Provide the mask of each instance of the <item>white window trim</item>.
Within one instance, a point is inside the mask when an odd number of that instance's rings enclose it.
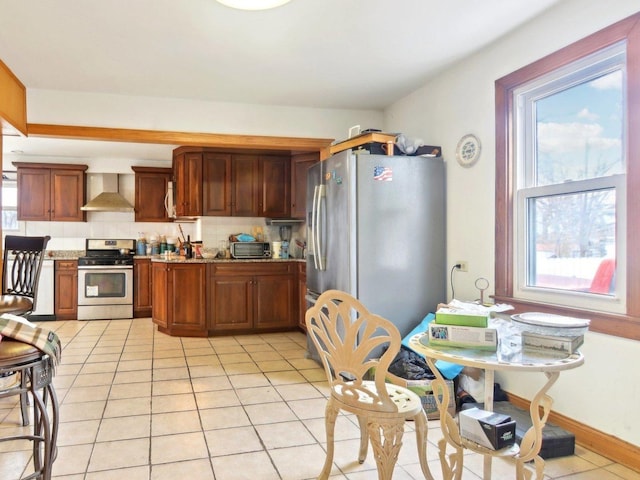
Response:
[[[556,70],[514,90],[513,114],[515,133],[514,153],[516,158],[512,181],[515,186],[513,212],[514,238],[513,259],[514,270],[512,287],[514,296],[524,300],[571,307],[595,311],[625,314],[627,308],[626,291],[627,230],[626,225],[627,212],[626,175],[622,174],[537,187],[534,183],[534,171],[535,145],[534,138],[535,120],[531,105],[538,99],[617,70],[622,70],[623,85],[626,85],[626,42],[619,42]],[[527,285],[528,272],[527,257],[527,205],[530,198],[592,191],[601,189],[614,189],[616,197],[616,283],[613,295],[605,295],[537,287]],[[626,87],[623,91],[623,104],[628,111]],[[625,145],[627,133],[625,129],[622,140]],[[628,156],[625,148],[623,155]]]

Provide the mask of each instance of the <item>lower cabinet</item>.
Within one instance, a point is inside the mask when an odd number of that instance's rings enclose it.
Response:
[[[78,289],[78,264],[77,260],[55,260],[54,265],[54,270],[55,274],[54,281],[54,311],[57,320],[77,319]]]
[[[235,333],[263,331],[290,330],[297,325],[296,277],[295,264],[291,262],[271,263],[247,262],[249,263],[213,263],[208,265],[207,281],[208,285],[207,308],[208,329],[212,333]]]
[[[298,303],[297,307],[298,315],[298,325],[302,330],[306,332],[306,328],[305,317],[307,308],[306,293],[306,263],[298,263]]]
[[[205,293],[206,289],[205,264],[201,263],[178,263],[152,262],[152,319],[158,326],[159,331],[173,336],[207,336],[208,334],[205,318]]]
[[[133,310],[134,318],[145,317],[150,317],[152,314],[152,283],[151,260],[147,258],[138,259],[134,258],[134,292],[133,297],[134,305]]]

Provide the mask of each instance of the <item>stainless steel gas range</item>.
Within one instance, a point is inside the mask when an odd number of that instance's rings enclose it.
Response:
[[[133,258],[135,250],[135,240],[127,239],[86,239],[86,256],[78,258],[78,320],[115,319],[133,319]]]

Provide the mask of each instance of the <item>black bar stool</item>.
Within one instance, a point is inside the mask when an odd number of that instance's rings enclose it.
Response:
[[[34,472],[20,480],[36,479],[41,480],[51,480],[52,466],[57,454],[56,444],[58,431],[59,417],[59,409],[56,395],[52,382],[54,371],[54,362],[50,356],[29,344],[4,337],[0,343],[0,378],[13,378],[17,380],[11,385],[3,386],[0,392],[0,399],[16,395],[23,399],[29,392],[33,401],[33,421],[32,432],[0,438],[0,442],[20,440],[27,440],[32,442]]]

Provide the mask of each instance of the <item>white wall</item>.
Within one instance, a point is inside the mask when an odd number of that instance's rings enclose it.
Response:
[[[346,139],[349,127],[358,124],[365,128],[380,128],[383,121],[383,112],[371,110],[345,110],[272,106],[199,101],[184,99],[171,99],[29,89],[27,93],[29,123],[45,123],[192,132],[324,138]]]
[[[494,231],[495,157],[494,80],[638,11],[640,4],[627,0],[566,0],[540,17],[433,79],[422,88],[388,108],[385,113],[385,131],[400,131],[424,139],[426,143],[442,145],[447,167],[447,258],[449,267],[457,260],[468,260],[469,272],[455,274],[455,297],[474,300],[480,296],[474,286],[475,278],[482,277],[489,279],[492,293],[494,282]],[[640,430],[634,427],[640,424],[640,412],[636,405],[640,396],[635,365],[640,347],[639,342],[589,332],[582,350],[586,357],[585,366],[561,374],[559,381],[551,389],[555,411],[636,445],[640,445]],[[529,400],[543,383],[542,374],[512,374],[498,376],[503,388]],[[482,141],[482,155],[478,163],[470,169],[459,167],[454,158],[457,141],[467,133],[475,133]]]

